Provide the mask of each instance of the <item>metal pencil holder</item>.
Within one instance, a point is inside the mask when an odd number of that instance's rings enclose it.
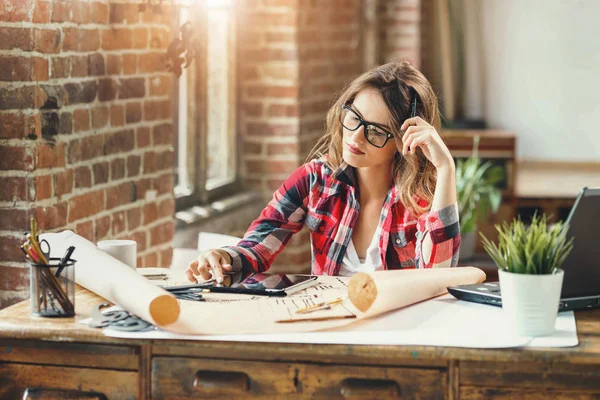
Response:
[[[31,314],[43,317],[70,317],[75,315],[75,262],[77,261],[72,259],[62,264],[59,258],[49,258],[49,265],[29,262],[30,268],[30,298]]]

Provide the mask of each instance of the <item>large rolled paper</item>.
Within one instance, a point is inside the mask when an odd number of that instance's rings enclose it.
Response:
[[[204,302],[184,301],[179,302],[176,298],[126,265],[98,249],[94,244],[70,231],[43,234],[39,237],[48,241],[51,247],[51,257],[62,257],[69,245],[77,247],[72,257],[77,261],[75,268],[76,283],[118,305],[130,312],[166,330],[176,333],[198,335],[279,333],[315,331],[345,327],[358,319],[338,319],[308,322],[276,323],[278,319],[291,318],[291,310],[298,305],[292,294],[289,298],[264,298],[248,301],[208,301]],[[349,281],[348,294],[353,304],[346,304],[360,319],[412,304],[445,293],[446,286],[480,282],[485,279],[485,273],[475,268],[466,267],[449,269],[384,271],[368,274],[358,273]]]
[[[378,271],[370,273],[359,272],[352,277],[348,285],[348,295],[350,300],[359,312],[357,316],[361,318],[366,318],[414,304],[446,293],[449,286],[480,283],[484,281],[486,276],[482,270],[472,267],[462,267],[458,268],[441,268],[400,270]]]
[[[59,233],[48,233],[40,235],[40,239],[46,239],[51,247],[51,257],[62,257],[69,246],[75,246],[75,250],[71,257],[77,261],[75,275],[76,283],[114,303],[145,320],[161,327],[175,323],[178,319],[180,314],[180,307],[176,298],[166,291],[146,279],[133,269],[100,250],[91,242],[71,231],[64,231]]]
[[[234,302],[211,302],[179,301],[173,296],[125,264],[98,249],[94,244],[71,231],[65,231],[58,233],[41,234],[39,238],[47,240],[51,247],[51,257],[62,257],[69,245],[77,247],[71,258],[77,260],[75,267],[76,283],[149,322],[171,332],[182,334],[251,334],[264,333],[307,332],[341,326],[349,324],[353,319],[336,320],[305,323],[281,324],[274,322],[284,317],[289,317],[279,298],[263,298],[259,300]]]

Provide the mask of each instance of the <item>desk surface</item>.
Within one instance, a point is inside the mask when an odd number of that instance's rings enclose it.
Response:
[[[232,357],[231,349],[235,348],[235,358],[255,358],[259,354],[261,359],[279,359],[283,357],[292,360],[314,361],[335,359],[347,362],[355,361],[382,364],[390,363],[398,359],[409,359],[417,363],[425,360],[446,364],[449,360],[512,361],[516,360],[549,362],[567,360],[572,363],[600,363],[600,310],[581,311],[576,313],[577,328],[580,345],[573,348],[527,349],[472,349],[426,346],[321,345],[268,343],[262,344],[239,342],[214,342],[171,340],[138,340],[103,337],[101,331],[77,322],[90,316],[93,307],[104,301],[102,298],[84,289],[79,289],[76,298],[77,315],[73,318],[57,319],[35,317],[30,315],[29,302],[25,301],[0,311],[0,339],[38,340],[64,342],[80,342],[116,345],[151,345],[155,354],[211,356]]]

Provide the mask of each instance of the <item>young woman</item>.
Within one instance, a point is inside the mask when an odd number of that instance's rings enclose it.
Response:
[[[205,251],[187,267],[186,274],[191,281],[196,281],[194,275],[223,282],[223,274],[242,271],[242,275],[267,270],[292,236],[306,225],[310,231],[312,254],[312,275],[350,275],[358,271],[409,268],[453,267],[457,263],[460,238],[455,182],[455,166],[452,156],[439,135],[440,121],[436,95],[426,77],[407,62],[392,62],[368,71],[351,82],[328,113],[326,132],[312,151],[308,162],[293,172],[275,193],[272,200],[253,223],[238,245]]]

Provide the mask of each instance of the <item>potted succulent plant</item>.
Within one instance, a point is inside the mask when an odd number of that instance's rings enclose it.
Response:
[[[488,212],[497,213],[501,200],[501,192],[497,185],[504,178],[504,172],[502,168],[494,165],[489,161],[482,162],[479,157],[479,136],[475,136],[473,140],[473,150],[471,156],[467,159],[458,159],[456,165],[456,182],[458,207],[462,240],[459,257],[463,261],[472,258],[475,251],[477,223],[488,215]]]
[[[509,324],[515,327],[518,334],[524,336],[544,336],[554,333],[564,273],[561,267],[573,247],[573,238],[567,239],[567,226],[562,223],[548,224],[548,217],[535,214],[528,226],[518,219],[495,226],[498,233],[498,244],[491,242],[481,233],[484,248],[499,269],[499,275],[503,310]]]

